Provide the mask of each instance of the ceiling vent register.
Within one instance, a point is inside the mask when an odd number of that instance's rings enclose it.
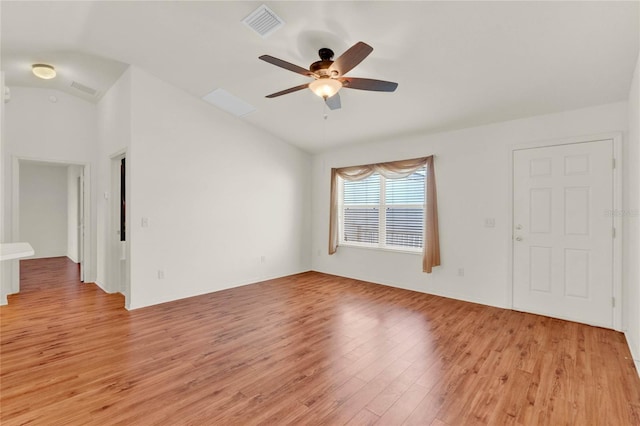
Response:
[[[96,96],[98,92],[97,90],[82,84],[75,81],[71,82],[71,87],[83,92],[92,96]]]
[[[245,18],[242,22],[262,37],[265,38],[269,36],[283,26],[285,22],[270,9],[266,5],[262,5]]]

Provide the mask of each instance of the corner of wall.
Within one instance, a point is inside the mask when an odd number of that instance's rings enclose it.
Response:
[[[637,59],[630,88],[628,102],[628,129],[624,157],[625,179],[626,187],[624,191],[624,207],[622,212],[624,232],[624,259],[623,296],[625,301],[624,310],[624,327],[626,339],[640,376],[640,266],[637,261],[640,256],[640,128],[640,55]]]
[[[7,157],[7,153],[5,137],[5,102],[4,98],[5,86],[4,82],[5,80],[4,72],[0,70],[0,176],[2,181],[0,184],[0,242],[9,242],[11,238],[10,234],[11,224],[9,218],[11,217],[10,204],[6,199],[10,193],[7,189],[10,181],[7,177],[10,172],[9,163],[10,159]],[[0,262],[0,305],[8,305],[7,294],[10,294],[13,281],[13,262]]]
[[[97,138],[96,167],[94,172],[95,180],[93,184],[96,189],[95,238],[96,261],[94,282],[106,292],[111,292],[111,283],[109,277],[110,242],[109,238],[110,224],[110,205],[106,198],[111,191],[111,156],[118,152],[126,151],[130,147],[131,137],[132,68],[130,65],[97,104]]]

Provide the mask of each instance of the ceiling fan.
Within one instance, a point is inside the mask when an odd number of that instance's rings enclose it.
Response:
[[[261,55],[259,59],[288,70],[305,76],[312,77],[314,81],[277,92],[266,96],[269,99],[308,88],[324,99],[329,108],[333,110],[340,108],[341,104],[338,91],[342,88],[365,90],[369,91],[394,92],[399,83],[373,79],[349,77],[344,76],[361,62],[373,51],[372,47],[363,42],[358,42],[350,48],[334,61],[332,60],[334,53],[330,48],[323,48],[319,50],[320,61],[315,62],[307,69],[301,67],[269,55]]]

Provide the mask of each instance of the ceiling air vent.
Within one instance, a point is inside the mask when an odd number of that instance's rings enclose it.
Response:
[[[97,92],[97,90],[82,84],[75,81],[73,81],[70,86],[91,96],[96,96]]]
[[[284,21],[265,5],[262,5],[244,19],[242,22],[252,29],[262,37],[266,38],[284,25]]]
[[[255,110],[255,107],[254,107],[243,100],[230,93],[223,89],[219,88],[211,92],[203,97],[204,100],[238,117],[241,117]]]

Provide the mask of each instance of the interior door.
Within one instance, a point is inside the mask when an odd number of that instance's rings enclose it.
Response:
[[[613,218],[610,213],[613,208],[613,140],[597,141],[513,151],[513,301],[514,309],[611,328],[613,324]]]

